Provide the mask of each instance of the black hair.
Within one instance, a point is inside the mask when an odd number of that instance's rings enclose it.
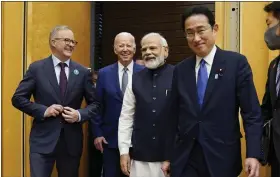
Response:
[[[197,15],[205,15],[208,19],[208,21],[212,28],[215,24],[215,18],[213,14],[210,10],[210,9],[204,6],[195,6],[197,7],[187,8],[185,11],[182,15],[181,23],[183,31],[185,31],[185,24],[186,18],[187,20],[190,16]]]

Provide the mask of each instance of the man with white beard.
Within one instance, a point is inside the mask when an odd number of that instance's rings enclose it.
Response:
[[[121,113],[119,120],[118,139],[118,143],[120,154],[120,162],[123,173],[131,177],[164,177],[168,175],[160,168],[167,163],[164,154],[165,139],[165,130],[167,126],[166,121],[163,115],[163,111],[169,100],[172,82],[173,72],[173,66],[165,63],[168,56],[168,46],[166,41],[159,33],[149,33],[142,38],[141,43],[141,48],[142,56],[146,68],[139,72],[133,75],[132,84],[128,86],[125,92]]]

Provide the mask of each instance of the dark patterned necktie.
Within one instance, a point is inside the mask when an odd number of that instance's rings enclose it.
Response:
[[[128,82],[128,72],[127,74],[128,68],[124,67],[126,68],[123,68],[122,84],[122,88],[121,88],[124,95]]]
[[[67,77],[65,71],[65,67],[67,67],[67,64],[65,63],[61,63],[63,62],[59,63],[60,68],[61,66],[60,76],[60,80],[59,84],[62,97],[64,97],[65,92],[67,87]]]

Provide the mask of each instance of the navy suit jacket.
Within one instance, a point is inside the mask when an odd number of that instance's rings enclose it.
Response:
[[[123,99],[123,94],[120,88],[119,80],[118,67],[118,62],[113,64],[105,67],[99,70],[97,82],[96,87],[97,92],[97,96],[100,101],[102,105],[101,109],[100,114],[91,120],[92,124],[92,131],[94,138],[104,136],[108,143],[108,147],[113,148],[118,148],[118,125]],[[144,67],[135,63],[134,62],[133,69],[133,73],[137,72],[143,69]]]
[[[61,97],[60,91],[55,72],[52,58],[51,56],[45,59],[37,61],[31,64],[15,92],[12,98],[12,102],[13,106],[34,118],[30,135],[30,152],[49,154],[54,150],[60,135],[61,128],[64,127],[65,136],[65,140],[67,144],[67,149],[70,154],[77,156],[81,155],[83,142],[82,123],[90,119],[96,115],[99,108],[99,103],[96,99],[94,93],[90,70],[71,60],[69,66],[69,76],[67,88],[64,98]],[[44,114],[47,108],[54,104],[59,104],[65,107],[67,106],[79,111],[81,116],[81,122],[71,124],[64,122],[62,116],[44,118]],[[87,103],[87,107],[80,109],[84,97]],[[29,100],[33,94],[34,102]],[[80,71],[75,75],[74,70]]]
[[[171,141],[167,145],[168,149],[167,153],[168,157],[171,161],[171,177],[177,177],[181,176],[187,162],[195,139],[201,144],[208,168],[212,177],[221,177],[238,176],[242,169],[241,156],[241,146],[240,139],[242,136],[240,132],[239,117],[239,107],[243,119],[243,123],[246,136],[246,157],[260,158],[261,150],[262,121],[259,102],[253,81],[252,71],[245,56],[234,52],[226,51],[222,50],[217,47],[217,49],[209,77],[202,108],[200,109],[198,102],[195,71],[196,57],[194,56],[186,59],[177,65],[174,71],[171,98],[171,108],[169,116]],[[175,146],[169,145],[175,142]]]

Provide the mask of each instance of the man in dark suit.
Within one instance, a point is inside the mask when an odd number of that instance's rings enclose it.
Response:
[[[118,124],[122,105],[124,92],[128,83],[131,84],[132,76],[133,73],[140,71],[143,67],[133,62],[133,57],[136,51],[136,46],[134,37],[129,33],[123,32],[118,34],[115,38],[114,43],[114,51],[118,58],[118,62],[100,69],[98,77],[96,86],[98,99],[102,102],[102,107],[100,115],[91,120],[93,129],[93,135],[95,138],[94,143],[97,149],[103,152],[103,167],[104,177],[115,177],[124,176],[121,171],[120,166],[120,157],[118,147]]]
[[[56,26],[50,34],[49,41],[52,55],[47,58],[32,63],[26,73],[15,92],[12,98],[12,104],[18,109],[34,118],[30,135],[30,165],[31,177],[50,177],[52,172],[55,161],[59,177],[78,177],[78,172],[83,142],[82,123],[92,118],[98,113],[99,103],[95,97],[92,83],[90,70],[75,62],[70,58],[77,43],[74,39],[74,33],[66,26]],[[80,108],[84,97],[88,105],[84,108]],[[29,101],[32,95],[35,101]]]
[[[171,177],[237,177],[240,173],[242,169],[241,156],[241,145],[240,140],[241,136],[239,122],[239,109],[240,107],[246,136],[246,144],[247,150],[245,164],[245,169],[249,177],[259,177],[259,161],[261,150],[261,139],[263,122],[260,113],[260,108],[253,80],[252,71],[245,56],[234,52],[226,51],[222,50],[215,45],[215,41],[218,27],[215,23],[215,19],[211,11],[205,7],[194,7],[186,10],[182,17],[182,26],[189,46],[195,54],[178,64],[174,69],[172,90],[171,97],[171,107],[169,116],[171,131],[167,133],[170,137],[167,147],[167,157],[171,162]]]
[[[280,130],[279,113],[280,108],[279,99],[279,87],[280,63],[279,65],[280,55],[273,60],[271,62],[269,66],[268,72],[268,76],[266,84],[265,93],[263,98],[261,107],[262,111],[263,120],[266,122],[273,118],[272,123],[272,130],[271,145],[269,151],[268,161],[271,165],[271,177],[280,177],[279,169],[280,151],[276,149],[280,148],[279,140],[280,142]],[[266,21],[268,28],[265,34],[265,40],[267,45],[269,49],[274,50],[280,50],[280,37],[276,35],[279,23],[279,19],[277,19],[278,16],[277,7],[280,8],[280,2],[274,2],[265,6],[264,10],[267,12],[267,16]]]

